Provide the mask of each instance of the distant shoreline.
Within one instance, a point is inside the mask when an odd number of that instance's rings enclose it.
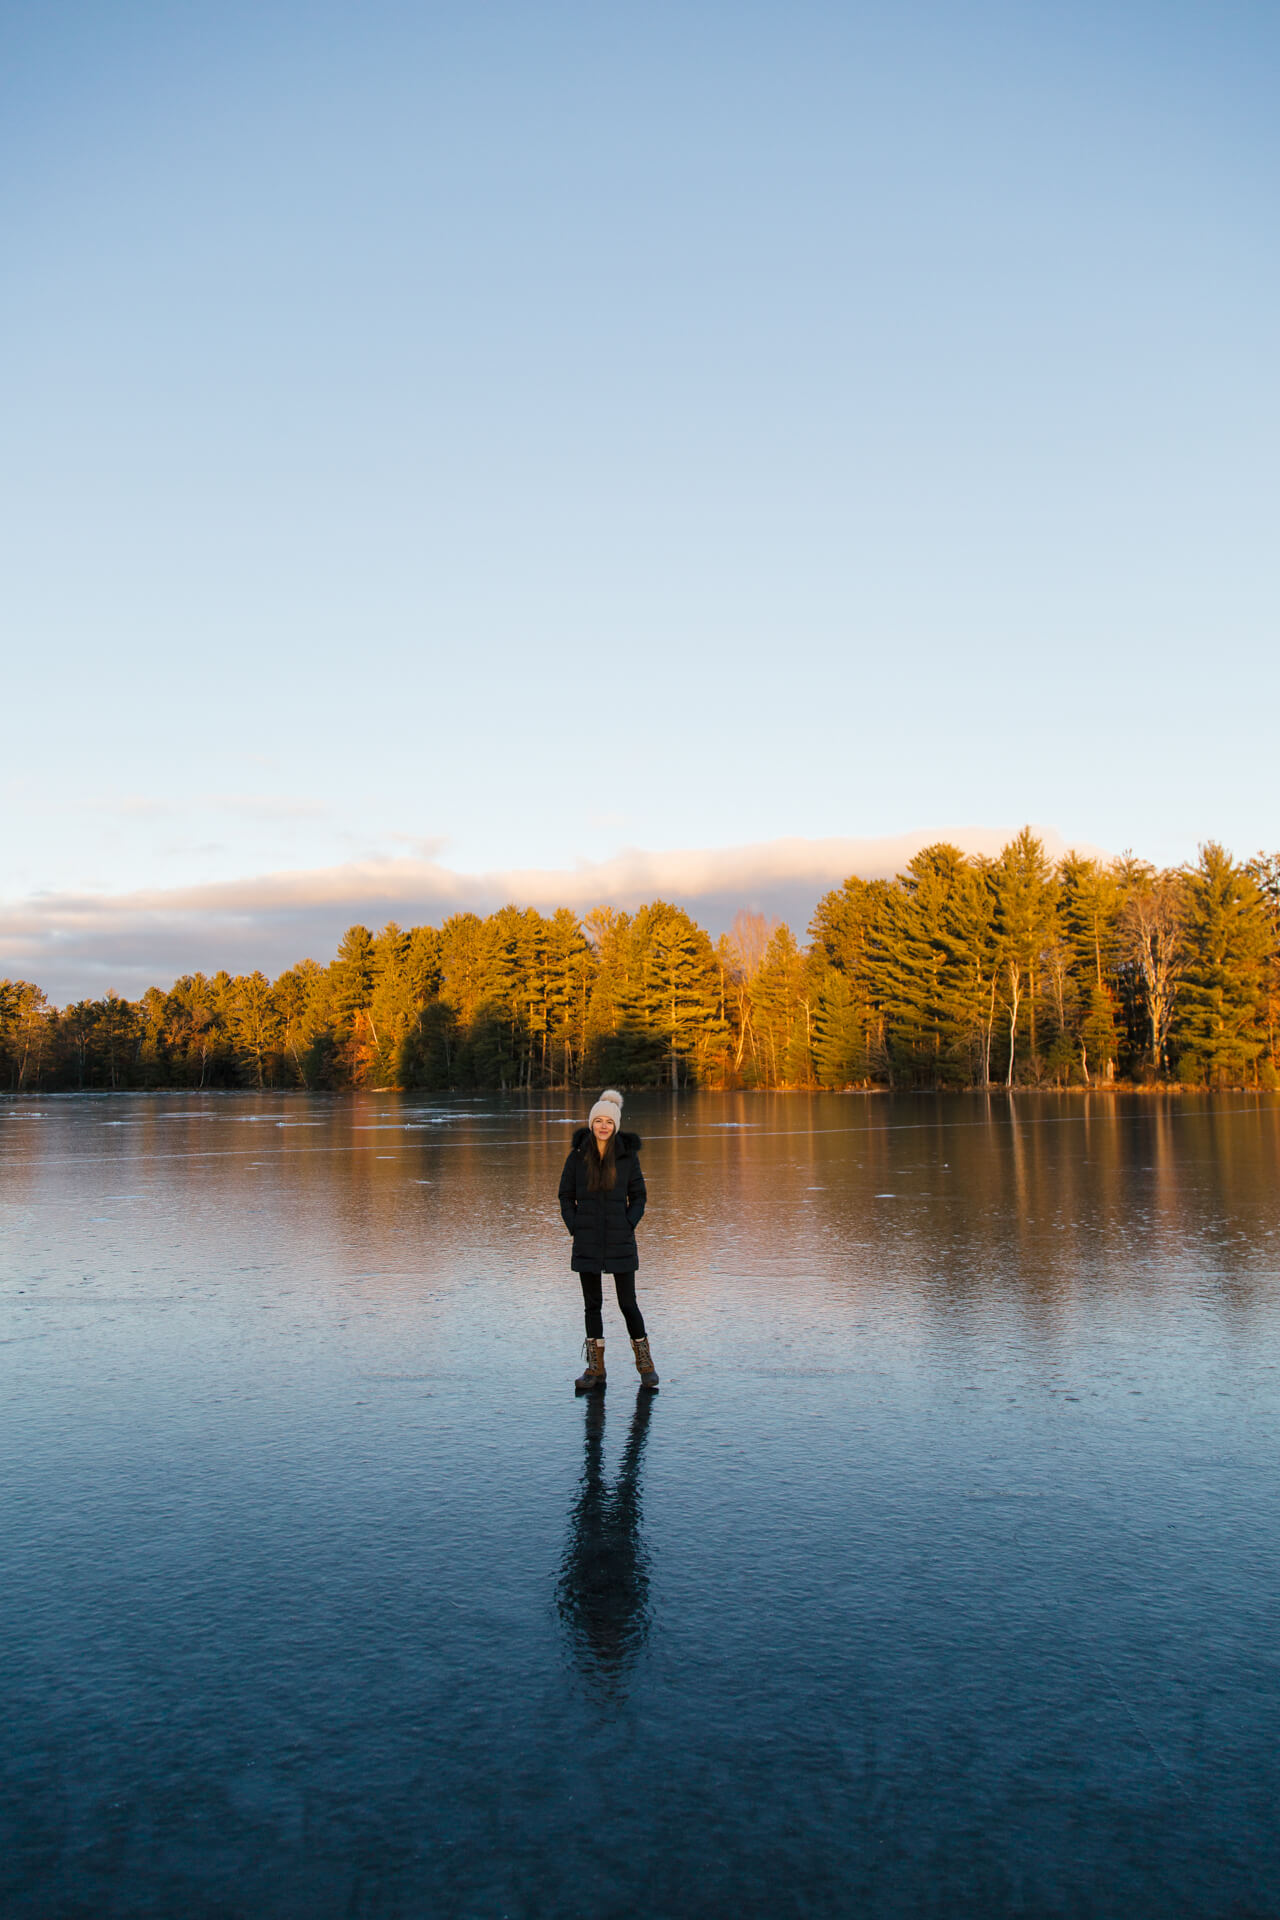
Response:
[[[629,1098],[650,1100],[799,1098],[942,1099],[1004,1098],[1009,1100],[1113,1098],[1123,1096],[1157,1099],[1173,1096],[1195,1096],[1206,1101],[1241,1095],[1280,1102],[1280,1089],[1240,1084],[1209,1088],[1201,1084],[1116,1082],[1097,1086],[1073,1084],[1054,1086],[1005,1085],[898,1088],[876,1085],[835,1088],[809,1087],[666,1088],[650,1086],[620,1087]],[[0,1108],[78,1100],[150,1099],[172,1097],[204,1101],[251,1100],[327,1100],[338,1104],[392,1096],[427,1106],[440,1103],[500,1099],[524,1103],[543,1102],[563,1093],[565,1105],[582,1104],[588,1089],[474,1087],[431,1090],[391,1086],[326,1088],[282,1087],[192,1087],[166,1086],[70,1089],[0,1090]]]
[[[994,858],[970,856],[946,842],[921,849],[893,881],[849,878],[820,899],[803,945],[787,924],[743,908],[719,940],[672,902],[656,899],[630,913],[602,905],[583,915],[508,905],[489,915],[455,912],[440,925],[349,927],[329,963],[304,958],[278,976],[191,973],[129,1001],[114,994],[57,1008],[33,981],[0,980],[0,1079],[13,1092],[401,1089],[425,1095],[599,1087],[765,1091],[1099,1091],[1280,1087],[1280,853],[1241,863],[1207,842],[1196,867],[1161,872],[1129,855],[1108,864],[1070,852],[1055,864],[1027,827]]]

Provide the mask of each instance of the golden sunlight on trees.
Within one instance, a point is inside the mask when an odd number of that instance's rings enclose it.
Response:
[[[717,943],[681,908],[655,900],[632,914],[601,906],[583,918],[508,906],[486,917],[461,912],[437,927],[349,928],[327,966],[305,958],[279,976],[192,973],[131,1003],[114,994],[57,1009],[30,981],[0,981],[0,1084],[14,1092],[133,1088],[404,1088],[434,1090],[567,1088],[615,1081],[629,1087],[914,1088],[1152,1084],[1276,1087],[1280,1028],[1280,853],[1238,863],[1212,842],[1190,868],[1160,872],[1130,855],[1108,864],[1070,854],[1055,867],[1027,828],[993,860],[968,857],[946,843],[923,848],[893,882],[851,878],[819,900],[804,946],[790,927],[744,910]]]

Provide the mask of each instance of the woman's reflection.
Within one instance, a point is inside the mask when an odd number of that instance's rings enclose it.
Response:
[[[603,1452],[606,1399],[595,1393],[585,1402],[585,1459],[581,1485],[571,1513],[570,1528],[558,1584],[558,1605],[578,1662],[591,1678],[619,1685],[647,1636],[649,1621],[648,1553],[642,1537],[640,1467],[655,1397],[643,1391],[638,1394],[619,1468],[611,1486],[604,1479]]]

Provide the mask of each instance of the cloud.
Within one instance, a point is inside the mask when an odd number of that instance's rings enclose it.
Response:
[[[143,795],[125,795],[112,798],[98,798],[94,803],[94,812],[133,818],[175,817],[179,810],[174,804]]]
[[[518,870],[474,875],[454,872],[429,855],[430,842],[414,857],[365,859],[323,869],[280,872],[233,881],[119,894],[46,893],[0,907],[0,975],[36,980],[59,1004],[113,990],[130,997],[194,970],[264,971],[272,977],[305,956],[327,961],[349,924],[435,923],[457,911],[488,912],[510,901],[548,911],[564,904],[580,914],[601,903],[629,910],[658,897],[684,907],[714,934],[728,927],[739,908],[783,919],[803,935],[819,897],[854,872],[865,878],[891,877],[923,846],[945,838],[968,852],[995,854],[1013,830],[970,828],[927,831],[881,839],[789,839],[729,849],[652,852],[629,848],[602,862],[581,861],[571,869]],[[1057,858],[1067,847],[1060,833],[1040,829],[1046,851]]]
[[[396,832],[392,832],[384,837],[391,842],[410,848],[420,860],[429,863],[437,860],[448,844],[448,839],[444,836],[427,837]]]
[[[207,812],[229,814],[260,822],[293,819],[311,819],[325,816],[330,811],[324,803],[305,797],[254,793],[213,792],[186,796],[180,804],[143,795],[129,795],[101,798],[94,803],[96,812],[130,818],[188,818],[192,813]]]
[[[322,817],[330,811],[326,805],[313,799],[283,795],[244,793],[210,793],[187,802],[184,810],[199,809],[228,813],[259,821]]]

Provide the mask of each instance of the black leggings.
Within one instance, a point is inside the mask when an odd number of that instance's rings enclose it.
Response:
[[[618,1303],[631,1338],[638,1339],[645,1335],[645,1324],[635,1296],[635,1271],[613,1274]],[[586,1335],[590,1338],[603,1339],[602,1298],[602,1273],[584,1271],[579,1274],[584,1299]]]

